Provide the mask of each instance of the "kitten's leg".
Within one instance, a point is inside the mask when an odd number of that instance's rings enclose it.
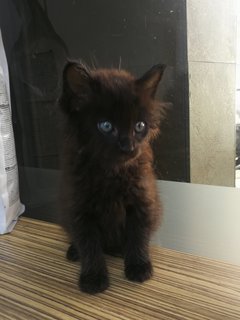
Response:
[[[80,289],[84,292],[92,294],[98,293],[103,291],[108,288],[109,284],[108,274],[103,252],[100,241],[100,237],[98,228],[93,225],[93,221],[85,221],[81,220],[81,225],[75,225],[75,232],[74,242],[78,249],[79,254],[81,263],[81,272],[79,282]]]
[[[125,252],[125,274],[128,279],[132,281],[141,282],[149,279],[152,275],[153,270],[149,255],[150,226],[147,217],[147,213],[141,208],[135,208],[132,206],[127,208],[126,227]]]
[[[68,260],[73,261],[79,261],[80,259],[79,253],[76,246],[72,243],[69,247],[67,251],[67,252],[66,256]]]

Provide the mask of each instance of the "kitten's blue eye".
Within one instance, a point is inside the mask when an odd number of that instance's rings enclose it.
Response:
[[[144,122],[140,121],[141,122],[137,122],[135,126],[135,131],[138,133],[140,133],[144,131],[146,126]]]
[[[103,122],[99,122],[98,125],[98,129],[103,132],[106,133],[110,133],[113,129],[113,128],[112,124],[108,121],[101,121]]]

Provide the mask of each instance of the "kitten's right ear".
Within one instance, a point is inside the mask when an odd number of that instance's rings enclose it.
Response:
[[[64,69],[63,74],[63,80],[64,84],[68,86],[68,87],[72,92],[78,96],[81,96],[89,85],[90,77],[90,70],[83,64],[72,62],[68,62]]]
[[[62,95],[60,99],[60,104],[64,112],[78,111],[81,104],[87,101],[90,93],[90,88],[91,72],[84,64],[73,62],[68,62],[64,68],[63,73],[63,82]]]

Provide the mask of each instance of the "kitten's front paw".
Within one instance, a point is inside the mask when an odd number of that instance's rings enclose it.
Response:
[[[72,244],[71,244],[68,249],[67,252],[66,256],[68,260],[73,261],[78,261],[80,257],[79,258],[79,254],[76,247]]]
[[[125,267],[125,274],[128,280],[130,280],[136,282],[143,282],[151,278],[153,271],[152,265],[150,261],[146,261],[148,262],[143,262],[126,264]]]
[[[81,291],[91,294],[96,294],[105,291],[109,286],[109,281],[107,273],[105,274],[106,273],[94,274],[91,273],[87,274],[81,274],[80,277],[79,284]]]

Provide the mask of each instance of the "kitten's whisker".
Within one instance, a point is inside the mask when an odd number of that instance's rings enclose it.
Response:
[[[91,58],[90,56],[91,60],[92,67],[95,71],[97,69],[98,65],[98,63],[95,55],[93,54],[91,54]]]
[[[96,67],[94,63],[93,58],[91,56],[91,60],[92,68],[95,69],[96,69]]]
[[[117,69],[121,70],[121,66],[122,60],[120,55],[119,58],[119,68]]]

